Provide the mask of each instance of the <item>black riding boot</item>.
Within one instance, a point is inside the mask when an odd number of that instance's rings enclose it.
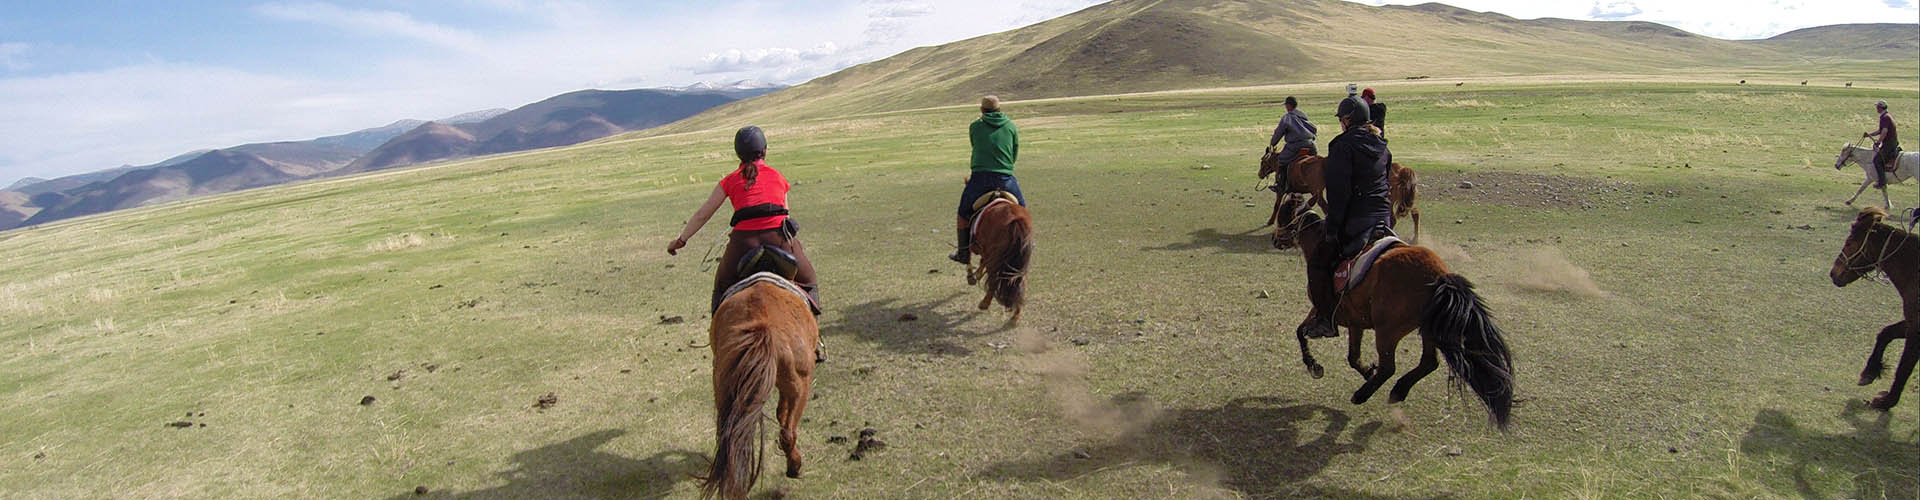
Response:
[[[969,264],[971,259],[970,246],[970,228],[966,227],[961,227],[957,229],[957,247],[955,253],[949,256],[950,259],[956,262],[964,264]]]
[[[1312,262],[1308,269],[1308,278],[1309,296],[1314,308],[1313,315],[1299,327],[1296,333],[1309,338],[1329,338],[1339,336],[1333,324],[1334,311],[1337,306],[1337,298],[1333,289],[1334,259],[1328,258],[1323,257]]]

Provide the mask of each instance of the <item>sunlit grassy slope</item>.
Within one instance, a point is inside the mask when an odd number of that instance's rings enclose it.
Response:
[[[1343,341],[1315,343],[1329,376],[1313,381],[1299,367],[1290,328],[1306,311],[1300,255],[1268,248],[1253,163],[1287,93],[1323,122],[1337,94],[1332,86],[1101,97],[1009,104],[1024,134],[1019,172],[1037,218],[1039,245],[1023,328],[1002,329],[1003,312],[973,312],[978,295],[947,261],[952,207],[964,173],[966,108],[767,122],[774,163],[796,184],[791,201],[824,284],[823,332],[830,351],[801,432],[808,476],[794,481],[768,474],[759,488],[807,498],[1598,497],[1915,497],[1917,398],[1883,414],[1858,403],[1886,386],[1853,387],[1871,335],[1900,316],[1892,288],[1868,282],[1836,290],[1825,275],[1854,210],[1838,204],[1856,186],[1858,170],[1833,171],[1834,153],[1871,125],[1868,103],[1884,97],[1911,124],[1920,90],[1681,83],[1444,83],[1382,86],[1396,112],[1389,131],[1396,157],[1422,174],[1423,238],[1478,284],[1514,345],[1521,398],[1512,433],[1499,434],[1437,374],[1413,390],[1402,427],[1383,402],[1346,404],[1359,379],[1342,366]],[[661,250],[730,162],[727,127],[265,189],[0,233],[0,497],[414,497],[502,498],[687,497],[711,447],[712,421],[704,313],[710,269],[700,254],[722,237],[716,222],[679,258]],[[872,426],[889,448],[850,462],[848,436]],[[1899,208],[1920,202],[1912,184],[1893,187]]]
[[[1779,40],[1721,40],[1647,22],[1602,22],[1555,19],[1523,20],[1436,4],[1377,7],[1341,0],[1116,0],[1027,27],[937,46],[919,48],[822,77],[783,91],[737,103],[646,134],[674,133],[722,126],[733,121],[831,117],[857,113],[967,104],[988,93],[1016,99],[1307,82],[1427,78],[1451,82],[1474,78],[1552,75],[1630,75],[1636,79],[1793,84],[1809,78],[1834,86],[1854,78],[1859,85],[1911,88],[1920,25],[1841,25],[1804,30]],[[1790,72],[1791,81],[1769,77]]]

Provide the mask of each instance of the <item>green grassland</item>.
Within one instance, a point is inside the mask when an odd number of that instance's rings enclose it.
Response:
[[[1328,130],[1337,85],[1059,99],[1008,105],[1024,136],[1019,174],[1036,216],[1039,243],[1023,326],[1005,329],[1003,310],[980,313],[949,252],[951,216],[966,161],[965,107],[767,122],[772,162],[796,185],[791,200],[823,282],[822,332],[830,352],[800,434],[808,476],[790,481],[771,468],[758,490],[808,498],[1605,497],[1915,497],[1919,398],[1883,414],[1860,404],[1887,385],[1853,386],[1874,332],[1900,315],[1892,287],[1870,281],[1835,289],[1825,275],[1855,210],[1839,204],[1859,182],[1857,168],[1832,169],[1839,146],[1872,126],[1870,102],[1885,98],[1910,125],[1920,91],[1788,85],[1600,82],[1386,85],[1395,158],[1422,174],[1423,238],[1480,287],[1514,346],[1520,396],[1511,433],[1491,431],[1480,408],[1436,374],[1415,389],[1397,419],[1382,398],[1358,407],[1345,402],[1361,380],[1341,364],[1344,341],[1315,342],[1328,377],[1315,381],[1299,366],[1291,328],[1307,310],[1299,252],[1271,250],[1261,229],[1271,199],[1255,189],[1254,162],[1289,92]],[[705,306],[712,265],[700,259],[725,228],[713,223],[677,258],[662,250],[713,183],[730,169],[729,127],[600,143],[229,194],[0,233],[0,497],[413,497],[416,485],[441,498],[691,497],[713,440]],[[828,443],[866,426],[891,446],[849,462],[850,442]],[[1892,190],[1899,208],[1920,202],[1911,184]]]

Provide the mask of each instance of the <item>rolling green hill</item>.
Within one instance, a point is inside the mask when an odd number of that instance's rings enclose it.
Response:
[[[778,118],[821,118],[847,114],[963,104],[990,92],[1012,100],[1164,90],[1311,82],[1548,75],[1626,75],[1739,74],[1743,70],[1798,66],[1847,58],[1892,59],[1899,50],[1834,50],[1835,46],[1913,45],[1920,37],[1920,25],[1845,25],[1803,30],[1771,40],[1733,41],[1712,38],[1653,23],[1580,21],[1557,19],[1523,20],[1432,3],[1405,7],[1375,7],[1337,0],[1118,0],[1027,27],[938,46],[917,48],[882,60],[860,65],[772,94],[722,106],[702,115],[642,134],[659,135]],[[1897,67],[1916,67],[1910,56]]]

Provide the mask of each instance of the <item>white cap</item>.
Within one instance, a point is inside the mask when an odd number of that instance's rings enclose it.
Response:
[[[1346,89],[1349,95],[1353,95],[1357,93],[1358,88],[1356,83],[1350,83],[1346,85]]]

